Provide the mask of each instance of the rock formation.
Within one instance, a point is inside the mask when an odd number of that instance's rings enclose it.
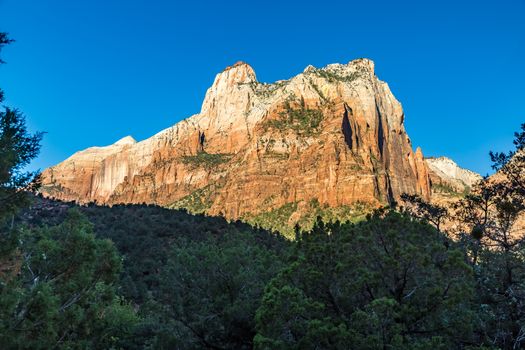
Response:
[[[460,167],[452,160],[446,157],[439,157],[437,158],[427,158],[426,162],[430,171],[430,176],[432,184],[435,189],[447,190],[462,193],[467,192],[477,183],[483,178],[480,175],[472,171]]]
[[[258,82],[254,71],[248,64],[240,62],[218,74],[207,92],[200,112],[141,142],[127,137],[108,147],[93,147],[75,154],[63,162],[44,171],[42,192],[57,199],[104,203],[152,203],[173,207],[186,207],[192,211],[224,216],[230,219],[245,218],[276,210],[292,203],[298,211],[306,203],[316,202],[322,208],[350,207],[358,203],[376,206],[396,200],[405,192],[430,197],[429,170],[420,149],[415,153],[403,125],[404,117],[401,105],[392,94],[387,84],[375,77],[373,61],[359,58],[346,64],[332,64],[320,69],[310,66],[293,78],[269,84]]]

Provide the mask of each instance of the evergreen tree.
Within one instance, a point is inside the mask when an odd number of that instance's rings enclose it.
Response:
[[[8,34],[4,32],[0,32],[0,53],[4,45],[11,43],[12,41],[13,40],[9,39]],[[0,91],[0,103],[2,103],[4,98],[4,94],[1,88]],[[0,57],[0,64],[1,64],[5,63]]]
[[[490,152],[496,174],[483,180],[473,188],[471,192],[453,206],[452,211],[447,211],[438,206],[423,201],[412,196],[403,196],[407,203],[408,212],[435,225],[445,221],[452,224],[445,231],[449,236],[453,237],[463,251],[466,259],[473,268],[476,284],[475,303],[478,322],[474,331],[477,335],[477,344],[489,344],[504,349],[517,349],[525,346],[525,236],[523,228],[523,218],[525,214],[525,123],[519,132],[515,133],[514,150],[506,153]]]
[[[35,189],[38,184],[38,179],[37,172],[28,172],[23,169],[39,154],[42,133],[29,134],[27,130],[24,117],[18,110],[7,107],[0,111],[0,227],[4,237],[7,224],[7,229],[11,228],[14,215],[18,209],[25,207],[29,201],[25,190]],[[11,42],[6,33],[0,33],[0,52],[4,45]],[[0,102],[3,102],[3,93],[0,89]],[[0,64],[4,62],[0,59]]]
[[[16,270],[2,277],[0,282],[0,342],[5,349],[49,349],[53,348],[76,349],[105,349],[116,346],[120,347],[132,331],[137,319],[131,307],[117,297],[115,287],[121,267],[121,260],[110,240],[96,239],[92,232],[92,225],[77,211],[72,211],[62,224],[48,228],[23,229],[20,238],[20,243],[16,251],[17,263]]]
[[[505,153],[490,153],[494,169],[498,171],[493,177],[484,179],[468,196],[456,205],[457,219],[462,225],[460,237],[471,263],[475,267],[478,293],[477,293],[480,315],[484,321],[484,326],[480,331],[490,343],[504,349],[517,349],[525,346],[525,237],[523,229],[523,216],[525,212],[525,156],[523,151],[525,144],[525,124],[522,124],[520,132],[515,133],[515,150]]]
[[[472,326],[474,318],[470,302],[474,284],[471,268],[466,264],[461,251],[447,247],[444,243],[445,237],[429,225],[394,212],[376,213],[365,222],[358,224],[317,224],[313,231],[302,235],[297,244],[296,259],[267,286],[261,305],[257,312],[256,322],[258,333],[255,339],[256,348],[263,349],[393,349],[458,348],[473,341]]]
[[[159,300],[163,305],[171,325],[160,340],[171,345],[164,348],[195,349],[205,348],[214,349],[252,349],[255,332],[255,313],[260,303],[265,286],[269,281],[283,266],[282,257],[277,250],[273,250],[257,241],[257,237],[253,232],[236,234],[228,234],[221,237],[211,237],[201,242],[188,242],[174,249],[162,276]]]

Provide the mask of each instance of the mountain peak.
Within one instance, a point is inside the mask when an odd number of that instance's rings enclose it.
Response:
[[[239,60],[234,64],[225,68],[224,71],[239,67],[246,66],[250,67],[251,69],[251,66],[247,63],[241,60]]]
[[[313,72],[317,69],[312,65],[308,65],[303,71],[303,73],[306,73]]]
[[[235,115],[245,113],[239,109],[241,105],[245,106],[249,99],[249,95],[248,90],[253,90],[248,86],[252,83],[257,83],[256,75],[252,67],[245,62],[239,61],[232,66],[226,67],[221,73],[217,74],[212,85],[207,91],[201,110],[202,115],[214,116],[218,125],[222,123],[227,123],[235,119]],[[218,111],[221,110],[229,112],[222,115]]]
[[[234,65],[226,67],[222,72],[217,75],[215,80],[214,85],[224,82],[228,84],[238,83],[244,83],[257,82],[256,77],[254,69],[247,63],[242,61],[237,61]]]
[[[361,58],[350,61],[348,64],[350,67],[350,65],[362,67],[368,70],[373,73],[374,73],[375,66],[374,62],[370,59],[366,58]]]
[[[137,143],[137,142],[133,137],[128,135],[122,138],[116,142],[113,144],[117,146],[127,145],[131,145]]]

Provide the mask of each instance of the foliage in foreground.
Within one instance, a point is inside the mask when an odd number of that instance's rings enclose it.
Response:
[[[18,238],[20,242],[12,253],[20,265],[3,278],[0,287],[0,343],[6,348],[46,349],[55,348],[108,348],[118,345],[128,337],[137,319],[131,307],[117,296],[115,286],[121,266],[121,261],[111,241],[96,239],[92,232],[92,225],[77,211],[72,211],[62,224],[50,228],[24,229]]]
[[[110,238],[123,256],[124,262],[120,278],[120,294],[137,306],[140,320],[133,330],[132,342],[127,343],[127,348],[195,349],[212,347],[227,348],[251,348],[255,331],[255,312],[259,305],[266,285],[283,266],[291,243],[282,237],[241,223],[228,223],[224,219],[189,214],[185,212],[144,205],[121,205],[110,207],[91,206],[78,208],[94,225],[95,234],[101,238]],[[28,214],[32,218],[25,221],[36,227],[44,224],[55,225],[63,219],[68,207],[74,204],[54,203],[47,200],[39,200]]]
[[[475,275],[476,287],[474,302],[482,326],[477,330],[479,338],[497,348],[516,349],[525,347],[525,236],[524,232],[525,198],[525,123],[519,132],[515,133],[515,150],[508,153],[491,153],[494,169],[499,172],[493,177],[484,179],[463,199],[458,202],[451,211],[439,206],[425,202],[420,199],[405,197],[407,201],[407,210],[411,215],[424,219],[456,240],[460,246]]]
[[[258,333],[255,339],[256,349],[349,349],[420,348],[436,347],[453,348],[471,340],[472,326],[475,317],[471,311],[470,300],[474,284],[472,269],[467,265],[461,252],[457,249],[450,248],[446,238],[430,226],[394,212],[383,215],[377,213],[367,221],[359,224],[327,225],[319,224],[311,232],[302,234],[297,243],[295,259],[267,286],[256,320]]]

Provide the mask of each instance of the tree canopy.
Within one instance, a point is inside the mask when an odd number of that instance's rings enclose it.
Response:
[[[469,304],[474,285],[472,270],[466,262],[460,250],[448,247],[444,242],[448,239],[431,226],[390,210],[386,213],[375,213],[367,221],[357,224],[319,224],[310,232],[302,234],[297,244],[297,253],[292,262],[270,283],[265,292],[262,304],[257,313],[257,326],[256,347],[262,349],[345,349],[424,348],[433,347],[452,348],[471,341],[473,315]]]

